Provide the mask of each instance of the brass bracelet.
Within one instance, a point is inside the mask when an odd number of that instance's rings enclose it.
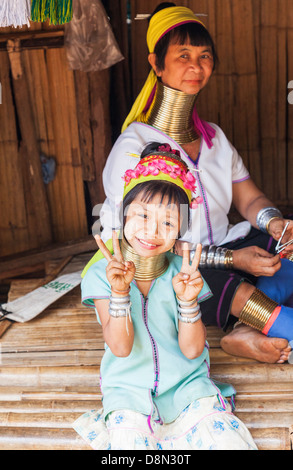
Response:
[[[246,303],[239,316],[239,321],[260,331],[263,331],[264,328],[272,314],[278,305],[277,303],[268,297],[262,292],[258,289],[256,289]]]
[[[226,252],[224,261],[225,269],[233,269],[233,250],[229,250],[229,248]]]
[[[197,296],[196,298],[191,300],[192,301],[184,301],[180,299],[177,295],[176,293],[176,299],[179,304],[184,307],[186,306],[190,306],[197,302]]]
[[[266,230],[269,235],[271,235],[271,233],[269,231],[269,226],[272,220],[276,219],[280,219],[280,217],[275,216],[271,218],[270,218],[266,225]]]

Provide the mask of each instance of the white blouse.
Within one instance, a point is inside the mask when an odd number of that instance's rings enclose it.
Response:
[[[228,215],[232,202],[232,184],[236,184],[250,178],[249,173],[237,151],[230,143],[221,129],[215,124],[209,124],[217,131],[213,141],[213,146],[210,150],[202,138],[200,151],[196,163],[192,160],[178,143],[162,132],[146,124],[134,122],[119,136],[110,153],[103,172],[103,181],[106,199],[102,207],[96,207],[92,215],[100,215],[100,220],[93,225],[93,234],[97,233],[101,224],[103,228],[101,235],[104,242],[112,237],[112,228],[118,230],[121,226],[120,213],[124,184],[122,177],[127,169],[133,169],[139,161],[140,154],[150,142],[168,143],[172,149],[179,150],[182,158],[188,165],[191,170],[200,170],[193,173],[197,181],[197,185],[194,197],[202,196],[203,202],[195,209],[191,209],[191,222],[189,230],[180,239],[189,242],[194,246],[198,243],[220,245],[247,235],[251,227],[248,221],[239,223],[233,226],[229,224]]]

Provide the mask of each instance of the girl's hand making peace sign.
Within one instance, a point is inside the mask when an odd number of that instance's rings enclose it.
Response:
[[[106,271],[107,278],[110,284],[112,289],[117,292],[124,292],[128,290],[131,283],[134,277],[135,273],[135,266],[133,262],[127,261],[124,260],[121,251],[117,234],[114,230],[113,233],[113,244],[114,254],[112,255],[98,234],[95,237],[95,239],[99,248],[105,257],[109,262],[107,266]]]
[[[190,252],[188,247],[188,243],[184,243],[183,246],[182,264],[181,271],[176,275],[174,277],[172,281],[174,290],[178,298],[183,301],[187,301],[196,300],[203,286],[203,281],[201,275],[198,270],[201,254],[202,248],[201,244],[198,244],[195,253],[192,263],[190,265]]]

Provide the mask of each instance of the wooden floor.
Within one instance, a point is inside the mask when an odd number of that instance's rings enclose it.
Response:
[[[21,324],[14,323],[6,332],[0,341],[0,450],[70,450],[89,449],[71,427],[73,421],[84,412],[101,406],[101,396],[99,386],[99,368],[103,352],[103,341],[101,329],[92,310],[81,306],[79,286],[59,300],[35,319],[27,323]],[[208,340],[210,345],[211,365],[211,374],[215,380],[232,383],[237,390],[236,403],[236,414],[249,428],[259,448],[265,450],[291,450],[290,428],[293,424],[293,365],[269,365],[227,355],[220,348],[221,332],[215,328],[208,328]],[[33,289],[37,281],[32,280],[13,280],[9,294],[10,301]]]

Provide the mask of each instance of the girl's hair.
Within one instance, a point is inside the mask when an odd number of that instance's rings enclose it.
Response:
[[[190,212],[189,201],[186,193],[179,187],[177,185],[167,181],[150,180],[150,181],[137,184],[133,189],[129,191],[124,198],[122,207],[123,227],[125,226],[127,211],[131,203],[139,196],[144,203],[151,203],[155,196],[159,195],[161,196],[160,203],[167,199],[167,204],[176,204],[180,212],[181,221],[180,230],[178,237],[179,238],[187,231],[190,221]],[[157,141],[148,145],[141,154],[141,158],[142,158],[156,151],[158,152],[158,147],[165,144],[159,144]],[[177,155],[171,155],[176,159],[178,159],[185,164]]]
[[[160,39],[155,46],[154,52],[156,56],[156,65],[161,72],[165,67],[165,59],[169,45],[174,44],[184,45],[188,42],[193,46],[209,46],[211,47],[214,63],[214,70],[218,61],[218,59],[213,40],[207,29],[199,23],[185,23],[171,30]],[[150,18],[156,13],[161,10],[169,7],[176,6],[174,3],[168,2],[163,2],[155,9]]]

